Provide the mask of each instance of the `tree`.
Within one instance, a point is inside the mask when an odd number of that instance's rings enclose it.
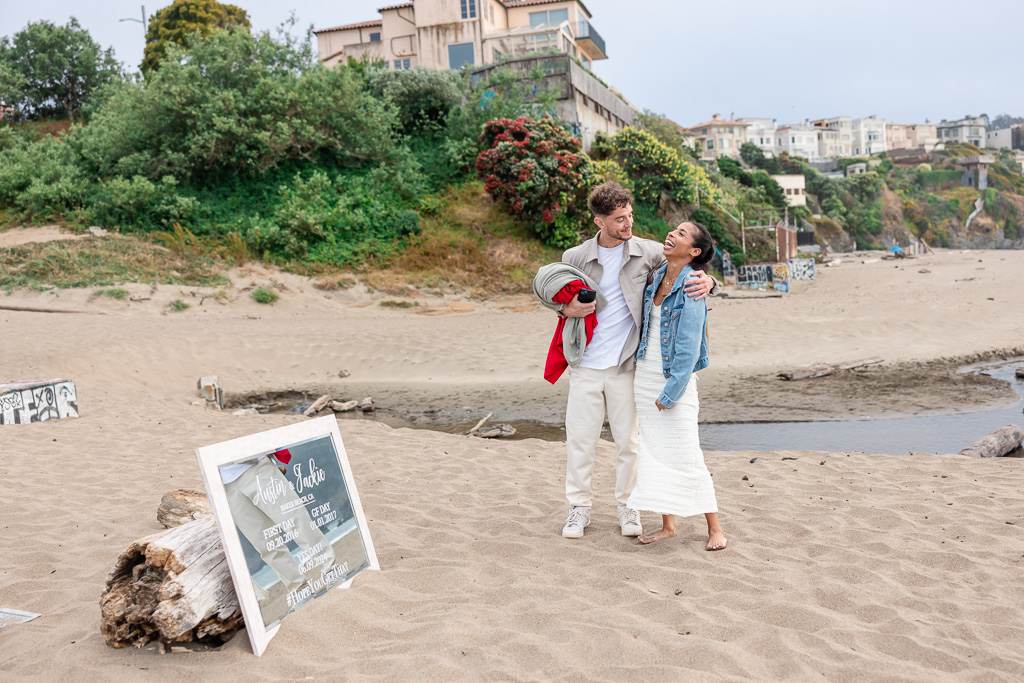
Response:
[[[215,0],[175,0],[171,5],[155,12],[150,19],[146,35],[146,44],[142,66],[144,73],[156,69],[167,55],[167,47],[172,43],[188,48],[193,34],[197,33],[206,36],[217,30],[228,30],[237,25],[249,29],[251,25],[246,11],[234,5],[220,3]]]
[[[79,111],[102,86],[118,79],[120,75],[120,65],[115,59],[111,48],[103,50],[73,16],[66,26],[61,26],[45,21],[30,23],[13,37],[0,39],[0,97],[6,104],[15,108],[19,115],[34,118],[63,115],[73,120]]]
[[[679,150],[683,147],[683,136],[678,126],[667,118],[646,108],[642,113],[637,114],[635,123],[636,127],[649,132],[660,141],[672,149]]]
[[[747,164],[757,169],[763,170],[772,175],[778,175],[780,172],[780,165],[778,160],[774,157],[766,157],[761,149],[755,144],[748,141],[743,144],[740,149],[740,158]]]

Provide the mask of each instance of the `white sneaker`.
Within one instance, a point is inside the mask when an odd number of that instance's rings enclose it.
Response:
[[[622,536],[628,536],[633,537],[640,536],[643,532],[639,511],[631,509],[624,505],[619,505],[618,510],[621,532]]]
[[[563,537],[570,538],[579,538],[583,537],[585,527],[589,525],[590,521],[590,509],[578,506],[572,506],[565,525],[562,530]]]

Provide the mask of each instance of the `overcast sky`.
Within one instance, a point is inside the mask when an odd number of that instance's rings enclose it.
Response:
[[[606,40],[609,59],[595,63],[595,72],[625,94],[638,107],[652,109],[688,126],[710,119],[712,114],[772,117],[783,123],[840,115],[856,117],[876,114],[888,120],[907,123],[959,118],[971,113],[1024,115],[1024,39],[1024,0],[859,0],[841,3],[804,0],[740,0],[691,2],[687,0],[586,0],[594,27]],[[117,20],[140,15],[140,4],[130,1],[0,0],[0,35],[9,35],[40,18],[63,24],[74,15],[102,46],[113,46],[119,59],[135,70],[143,57],[144,33],[141,24]],[[295,11],[301,25],[319,28],[378,18],[376,8],[398,0],[240,0],[235,3],[248,11],[255,30],[272,29]],[[171,3],[154,1],[145,7],[148,14]]]

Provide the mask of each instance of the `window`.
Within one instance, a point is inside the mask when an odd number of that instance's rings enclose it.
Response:
[[[402,60],[395,60],[394,63],[394,69],[398,70],[402,68],[401,63],[402,65]]]
[[[530,23],[531,27],[557,26],[563,22],[569,21],[568,10],[565,9],[540,12],[534,12],[530,13]]]
[[[403,61],[403,70],[407,70],[411,69],[411,60],[407,58],[401,61]]]
[[[371,32],[369,35],[370,42],[381,42],[381,32]]]
[[[591,70],[591,60],[585,56],[584,55],[581,59],[583,65],[587,70]]]
[[[477,14],[476,4],[476,0],[461,0],[461,13],[462,19],[471,19],[476,18]]]
[[[796,143],[796,139],[795,137],[791,137],[791,144],[795,144]]]
[[[707,149],[712,150],[714,149],[714,139],[710,137],[707,141]]]
[[[460,69],[464,65],[470,65],[474,64],[474,47],[473,43],[463,43],[461,44],[452,44],[448,46],[449,68],[456,70]]]

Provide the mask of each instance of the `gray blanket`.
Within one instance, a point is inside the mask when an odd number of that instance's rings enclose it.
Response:
[[[552,299],[563,287],[575,280],[582,280],[588,287],[597,291],[596,307],[598,311],[607,305],[607,301],[594,280],[575,267],[558,261],[540,268],[533,282],[533,291],[544,306],[557,312],[564,308],[565,304],[555,303]],[[587,342],[584,318],[568,317],[563,330],[563,349],[566,360],[570,367],[576,367],[582,358]]]

